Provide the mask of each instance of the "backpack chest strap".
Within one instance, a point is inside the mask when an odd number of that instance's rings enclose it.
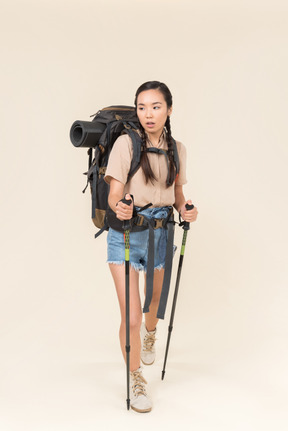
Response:
[[[143,151],[147,153],[152,153],[160,155],[161,154],[165,156],[167,167],[167,177],[166,181],[168,184],[169,178],[169,164],[168,151],[166,150],[160,149],[156,147],[150,147],[143,150]]]

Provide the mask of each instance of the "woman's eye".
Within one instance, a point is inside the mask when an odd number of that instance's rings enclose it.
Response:
[[[138,107],[139,112],[140,111],[144,110],[144,108],[142,107]]]
[[[155,106],[154,109],[160,109],[160,107],[159,106]]]

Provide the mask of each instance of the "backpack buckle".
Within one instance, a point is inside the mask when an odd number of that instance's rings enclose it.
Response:
[[[161,228],[163,227],[163,223],[164,219],[163,218],[161,219],[154,219],[154,224],[153,228],[156,229]]]
[[[142,226],[144,221],[144,216],[140,214],[137,214],[137,216],[135,222],[136,226]]]
[[[105,175],[107,167],[102,166],[101,168],[100,166],[98,173],[99,177],[99,179],[101,175]]]
[[[128,130],[133,128],[132,127],[130,124],[123,121],[123,124],[126,130],[127,128]]]

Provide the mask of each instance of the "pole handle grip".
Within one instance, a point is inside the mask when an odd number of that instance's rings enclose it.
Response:
[[[189,205],[191,204],[186,204],[185,206],[187,210],[191,210],[195,207],[194,206],[193,204]]]
[[[132,202],[132,199],[128,199],[128,200],[124,198],[120,200],[122,201],[120,202],[122,202],[127,205],[130,206]]]
[[[190,223],[185,221],[183,227],[184,230],[189,230],[190,228]],[[192,204],[186,204],[185,206],[187,210],[192,210],[194,207],[194,205]]]
[[[123,230],[125,231],[130,230],[130,220],[124,220],[123,223]],[[130,206],[132,202],[132,199],[125,199],[125,197],[120,201],[129,206]]]

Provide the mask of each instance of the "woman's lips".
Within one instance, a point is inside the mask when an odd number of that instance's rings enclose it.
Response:
[[[151,122],[150,122],[145,124],[147,125],[145,126],[150,127],[152,127],[156,124]]]

